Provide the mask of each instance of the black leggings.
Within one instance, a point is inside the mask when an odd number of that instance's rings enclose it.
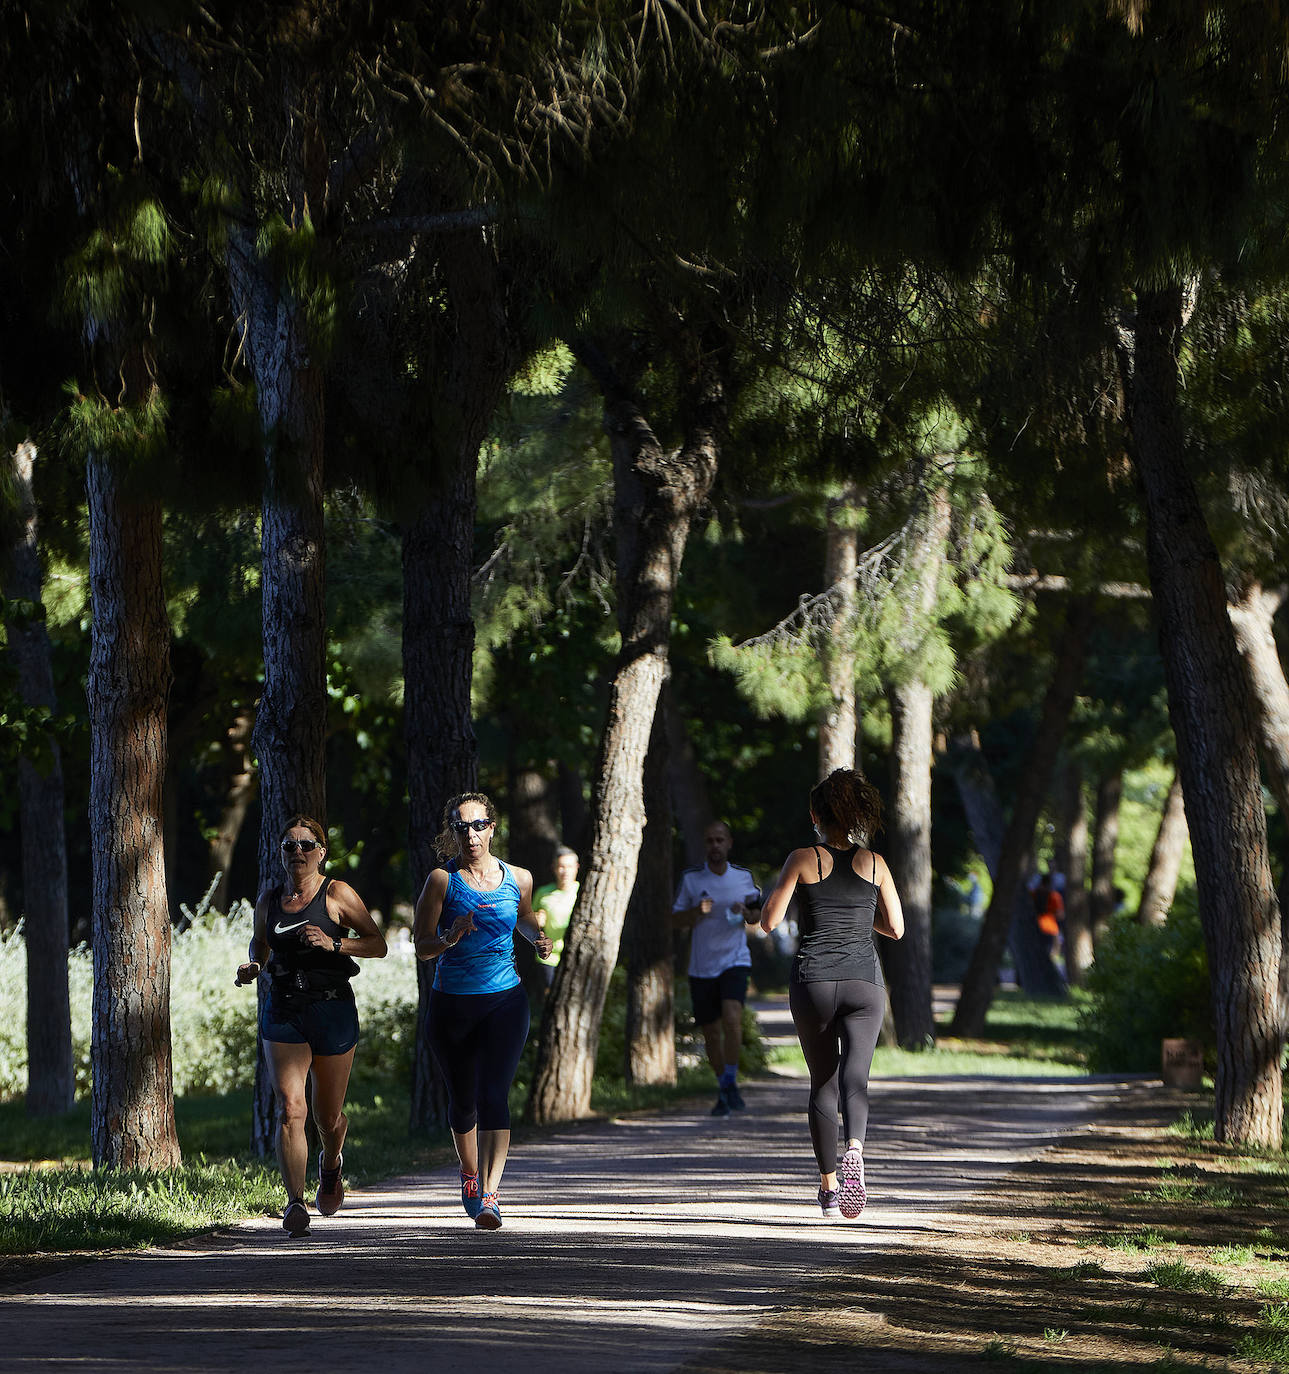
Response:
[[[810,1075],[808,1119],[813,1148],[821,1175],[835,1172],[837,1164],[839,1100],[845,1138],[864,1140],[868,1119],[868,1080],[873,1054],[881,1028],[885,1006],[884,987],[861,980],[802,982],[793,980],[789,989],[790,1009]]]
[[[528,998],[521,984],[497,993],[454,994],[435,989],[430,995],[426,1025],[428,1042],[448,1089],[448,1123],[456,1134],[466,1134],[476,1126],[483,1130],[502,1130],[510,1128],[509,1093],[527,1037],[530,1018]]]

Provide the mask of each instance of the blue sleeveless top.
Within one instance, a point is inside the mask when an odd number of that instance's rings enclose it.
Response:
[[[433,983],[435,989],[454,994],[477,994],[504,991],[521,982],[516,966],[514,939],[520,900],[519,887],[509,866],[500,860],[502,879],[497,889],[480,892],[469,885],[461,878],[456,860],[447,865],[449,884],[445,895],[437,933],[444,936],[461,914],[470,911],[476,929],[437,957]]]
[[[883,978],[873,932],[879,889],[875,882],[855,874],[853,865],[858,846],[843,851],[825,845],[834,862],[830,874],[812,885],[798,881],[794,893],[800,938],[792,975],[799,982],[859,980],[883,986]]]

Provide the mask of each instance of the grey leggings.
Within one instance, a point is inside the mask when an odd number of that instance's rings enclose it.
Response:
[[[846,1139],[864,1140],[869,1117],[868,1082],[873,1054],[881,1028],[885,1005],[885,991],[881,985],[859,980],[802,982],[793,980],[789,989],[790,1009],[810,1075],[808,1119],[813,1148],[821,1175],[835,1172],[837,1166],[839,1105]]]

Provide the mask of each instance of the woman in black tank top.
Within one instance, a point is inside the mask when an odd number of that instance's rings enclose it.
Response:
[[[881,803],[875,788],[855,770],[836,770],[810,793],[810,817],[822,842],[792,851],[764,908],[761,925],[768,933],[778,927],[795,897],[800,938],[790,983],[790,1006],[811,1078],[808,1120],[820,1177],[818,1200],[824,1216],[858,1217],[866,1201],[862,1147],[868,1120],[868,1076],[885,1006],[885,992],[874,934],[900,939],[904,930],[902,907],[889,869],[879,855],[859,845],[880,827]],[[848,1148],[837,1165],[839,1110]]]
[[[264,972],[270,986],[260,1008],[259,1028],[277,1111],[276,1150],[288,1201],[282,1224],[292,1237],[307,1234],[311,1218],[303,1199],[307,1171],[306,1084],[311,1073],[314,1081],[313,1110],[323,1148],[318,1161],[319,1184],[314,1203],[323,1216],[337,1212],[344,1199],[342,1151],[348,1124],[343,1108],[358,1035],[357,1015],[349,979],[359,971],[355,958],[384,957],[387,945],[363,901],[349,884],[323,876],[319,870],[326,852],[325,833],[314,819],[297,815],[289,820],[280,838],[286,881],[266,889],[259,897],[247,962],[239,967],[235,982],[250,985]]]

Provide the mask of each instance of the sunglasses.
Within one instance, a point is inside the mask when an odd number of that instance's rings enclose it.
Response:
[[[281,850],[288,854],[293,854],[298,851],[304,853],[310,853],[315,849],[322,847],[321,842],[313,839],[298,840],[294,839],[286,839],[281,842]]]
[[[469,821],[455,821],[450,823],[450,829],[459,835],[464,836],[472,830],[477,833],[481,833],[492,825],[493,821],[483,818],[479,818]]]

